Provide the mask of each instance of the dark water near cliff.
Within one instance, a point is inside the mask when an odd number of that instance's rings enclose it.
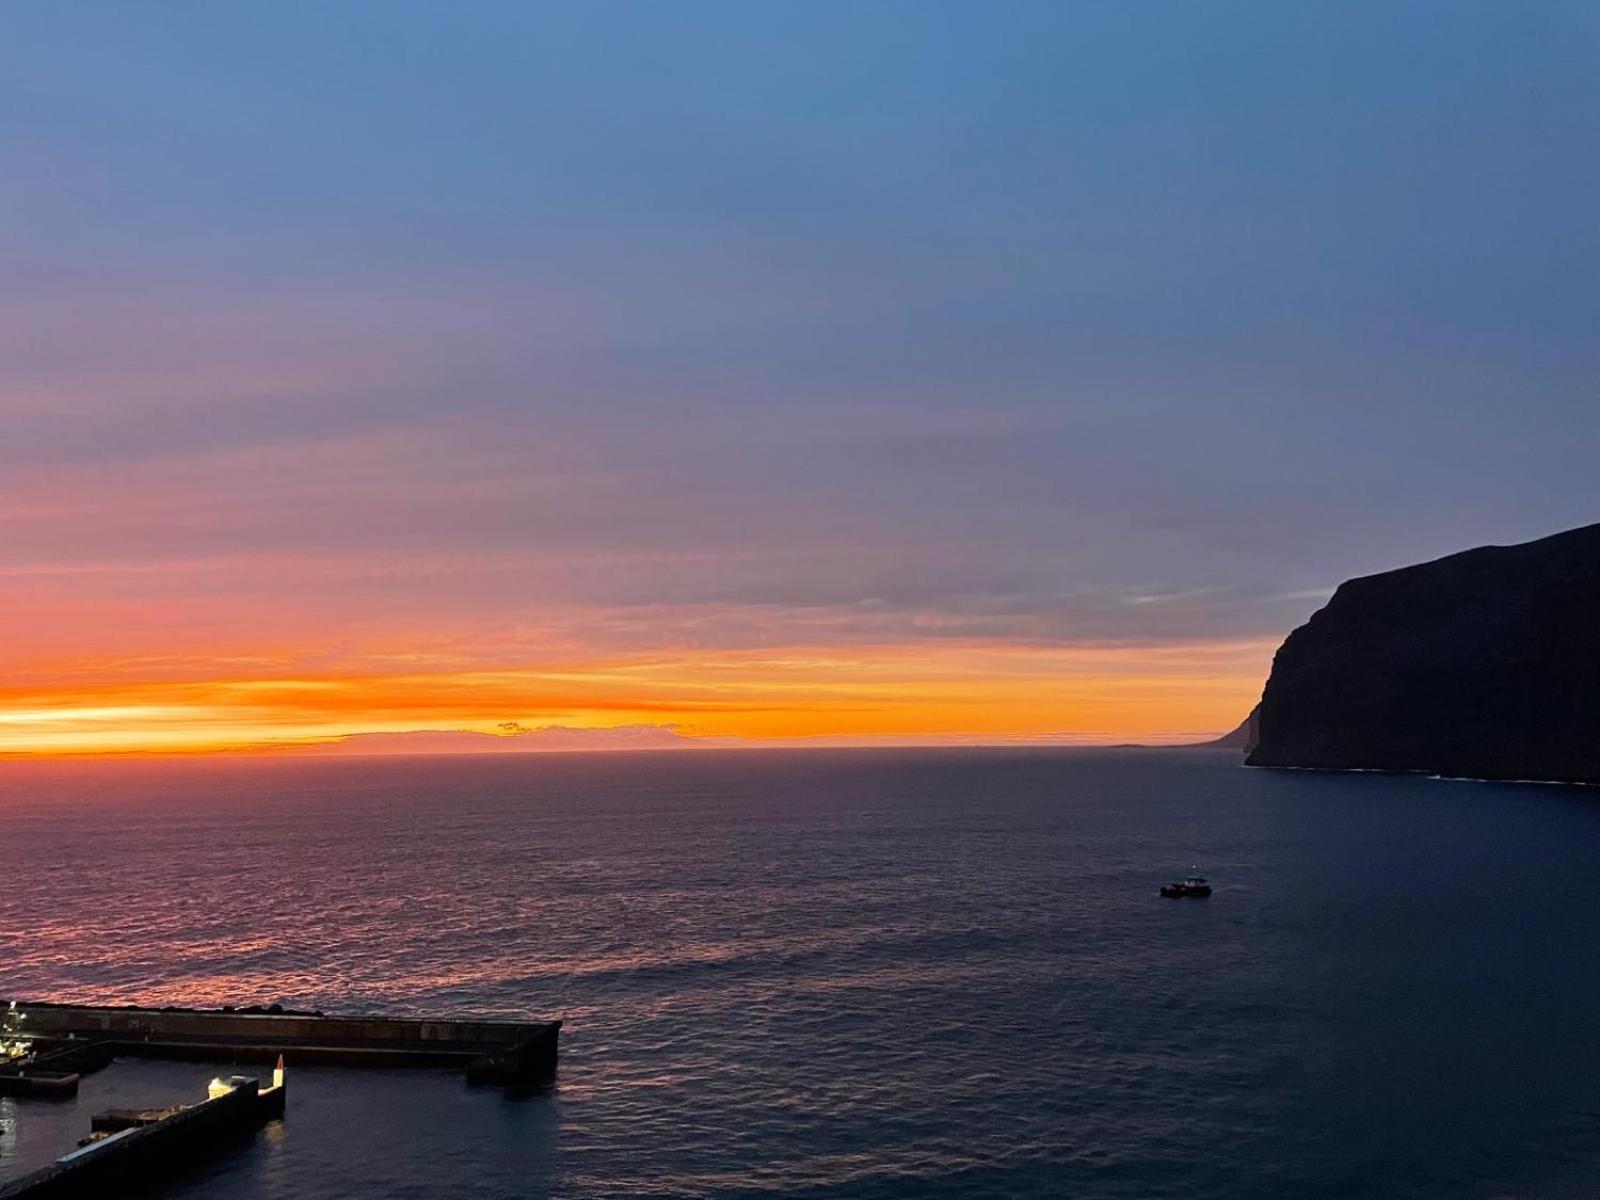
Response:
[[[567,1017],[559,1081],[547,1095],[513,1100],[444,1075],[293,1069],[288,1120],[168,1193],[311,1199],[345,1196],[1334,1197],[1595,1196],[1600,1181],[1600,794],[1580,790],[1253,771],[1207,753],[965,751],[6,766],[0,769],[0,994],[195,1004],[277,999],[301,1007]],[[192,1064],[125,1064],[89,1079],[75,1107],[0,1100],[0,1180],[82,1132],[92,1109],[192,1096],[207,1073]],[[1210,902],[1162,902],[1154,888],[1196,860],[1221,884]]]

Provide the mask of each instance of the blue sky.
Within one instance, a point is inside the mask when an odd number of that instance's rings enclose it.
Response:
[[[1158,646],[1281,637],[1340,579],[1490,541],[1519,540],[1599,518],[1600,372],[1600,9],[1581,3],[1057,3],[310,4],[131,3],[15,5],[1,56],[0,483],[14,508],[0,550],[16,575],[115,603],[207,602],[224,642],[292,587],[299,624],[329,647],[359,641],[375,606],[440,639],[472,642],[562,619],[560,637],[632,648],[781,646],[814,638],[913,646],[954,637],[1014,646]],[[49,607],[36,582],[17,613]]]

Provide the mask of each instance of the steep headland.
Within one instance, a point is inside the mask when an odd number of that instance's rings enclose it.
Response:
[[[1260,708],[1259,703],[1236,728],[1223,736],[1197,745],[1190,748],[1223,749],[1240,751],[1247,754],[1254,750],[1257,740],[1257,728]]]
[[[1420,565],[1347,581],[1306,624],[1292,632],[1277,652],[1256,718],[1256,743],[1246,762],[1258,766],[1417,771],[1464,777],[1600,783],[1600,524],[1519,545],[1479,548]]]

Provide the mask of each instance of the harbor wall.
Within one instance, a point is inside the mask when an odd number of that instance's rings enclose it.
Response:
[[[264,1097],[256,1079],[243,1081],[228,1093],[196,1104],[154,1124],[125,1130],[67,1155],[51,1165],[0,1187],[0,1200],[66,1200],[113,1195],[129,1184],[182,1169],[184,1159],[199,1160],[266,1119],[282,1113],[283,1089],[270,1089]]]
[[[267,1064],[284,1052],[300,1063],[365,1067],[445,1067],[469,1070],[469,1077],[480,1082],[514,1082],[549,1073],[556,1067],[561,1021],[515,1022],[371,1016],[341,1017],[301,1013],[83,1006],[39,1003],[22,1005],[41,1057],[88,1044],[118,1055],[184,1060]]]
[[[349,1017],[215,1011],[72,1006],[18,1003],[27,1013],[28,1031],[36,1035],[86,1035],[127,1040],[164,1037],[286,1041],[299,1044],[381,1042],[419,1042],[492,1046],[514,1044],[544,1032],[548,1023],[381,1017]]]

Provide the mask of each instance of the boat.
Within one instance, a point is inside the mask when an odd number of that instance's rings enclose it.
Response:
[[[1160,896],[1170,898],[1205,898],[1211,895],[1212,889],[1207,880],[1195,873],[1191,873],[1184,880],[1164,885],[1160,888]]]

